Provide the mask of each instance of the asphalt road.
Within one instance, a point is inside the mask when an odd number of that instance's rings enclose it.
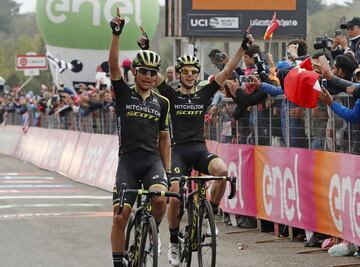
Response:
[[[1,242],[0,257],[0,267],[18,267],[22,266],[33,267],[103,267],[112,266],[110,240],[112,194],[96,188],[76,183],[58,174],[37,168],[30,164],[0,154],[0,238]],[[304,250],[303,244],[299,242],[284,241],[258,244],[254,242],[259,240],[272,239],[273,235],[256,231],[237,234],[227,234],[228,232],[241,229],[224,224],[217,216],[219,231],[217,252],[217,266],[330,266],[338,264],[360,263],[355,257],[331,257],[325,252],[306,254],[296,254],[299,250]],[[169,266],[167,259],[168,236],[166,217],[161,226],[162,253],[159,266]],[[238,249],[238,242],[244,246],[243,250]]]

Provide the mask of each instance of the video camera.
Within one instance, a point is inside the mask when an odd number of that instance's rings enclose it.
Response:
[[[333,41],[332,39],[327,36],[327,34],[324,34],[324,37],[316,37],[314,44],[314,49],[331,49],[331,48]]]

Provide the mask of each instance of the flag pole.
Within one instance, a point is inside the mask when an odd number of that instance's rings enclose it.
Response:
[[[271,53],[271,47],[273,36],[273,34],[271,34],[270,41],[269,42],[268,53]]]

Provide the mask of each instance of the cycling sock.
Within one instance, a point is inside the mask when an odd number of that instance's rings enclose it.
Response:
[[[214,204],[211,200],[210,202],[213,212],[214,216],[215,215],[219,212],[218,211],[219,204]]]
[[[118,252],[113,252],[112,255],[113,259],[113,263],[114,267],[123,267],[123,263],[124,253]]]
[[[170,234],[170,242],[173,243],[177,243],[175,244],[179,243],[178,235],[179,229],[179,227],[178,227],[174,229],[169,228]]]

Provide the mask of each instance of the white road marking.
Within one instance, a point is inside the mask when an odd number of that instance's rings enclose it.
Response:
[[[34,217],[41,217],[56,216],[60,216],[64,214],[58,213],[28,213],[26,214],[16,214],[0,215],[0,219],[6,219],[17,218]]]
[[[38,184],[48,183],[52,183],[56,181],[42,180],[7,180],[1,181],[0,179],[0,183],[7,184],[22,184],[20,183],[27,184],[33,184],[40,183]]]
[[[34,180],[32,179],[41,180],[53,180],[56,178],[49,176],[18,176],[0,175],[0,180],[4,179],[7,180],[17,180],[21,179],[26,180]]]
[[[75,186],[68,184],[50,184],[52,185],[44,184],[25,184],[7,185],[1,185],[0,183],[0,188],[72,188]]]
[[[96,203],[91,204],[89,203],[77,203],[59,204],[54,204],[42,203],[44,204],[38,203],[40,204],[32,204],[16,205],[0,205],[0,209],[21,208],[19,207],[33,207],[37,208],[48,207],[98,207],[105,206],[104,204]]]

